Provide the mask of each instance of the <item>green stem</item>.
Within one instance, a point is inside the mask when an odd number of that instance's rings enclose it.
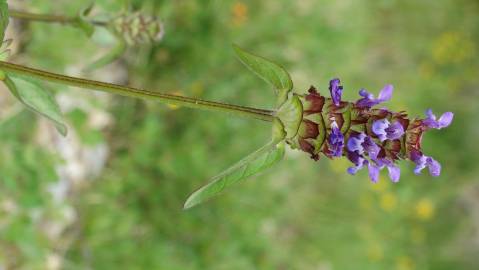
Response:
[[[31,13],[22,11],[14,10],[9,10],[9,13],[10,17],[18,19],[34,21],[49,23],[72,24],[78,23],[77,22],[77,18],[73,17],[68,17],[60,15],[42,14]],[[99,26],[105,26],[106,24],[105,22],[95,21],[90,21],[90,23]]]
[[[86,89],[92,89],[125,96],[141,98],[159,101],[163,103],[182,106],[190,108],[230,113],[235,115],[253,118],[271,122],[275,119],[274,111],[241,106],[209,101],[187,97],[162,93],[136,88],[97,81],[67,76],[31,68],[2,61],[0,61],[0,69],[8,73],[32,77],[43,80]]]

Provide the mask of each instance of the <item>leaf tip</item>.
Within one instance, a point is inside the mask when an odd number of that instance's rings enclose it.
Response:
[[[196,192],[194,193],[188,197],[186,201],[183,206],[183,210],[188,210],[193,207],[197,205],[199,203],[195,200],[195,196]]]
[[[65,124],[61,124],[59,123],[55,125],[56,128],[59,133],[64,137],[66,137],[68,134],[68,130]]]

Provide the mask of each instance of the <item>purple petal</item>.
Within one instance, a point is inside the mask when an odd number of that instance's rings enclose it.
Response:
[[[381,90],[379,94],[378,99],[380,102],[384,102],[390,100],[392,97],[393,90],[393,86],[389,84],[390,85],[387,85]]]
[[[439,118],[438,122],[442,129],[450,125],[453,119],[453,113],[451,112],[446,112]]]
[[[430,109],[427,109],[425,113],[428,119],[436,120],[436,116],[433,114],[432,109],[428,108]]]
[[[372,139],[371,137],[367,136],[365,139],[363,144],[362,145],[364,149],[368,154],[369,157],[374,160],[375,159],[376,159],[381,149],[380,148]]]
[[[416,166],[413,173],[418,174],[426,167],[428,167],[430,174],[435,177],[439,176],[441,172],[441,167],[440,163],[435,160],[431,157],[422,154],[417,152],[412,152],[411,155],[411,160],[416,163]]]
[[[362,88],[361,90],[360,88],[359,95],[361,96],[368,99],[374,99],[374,95],[368,92],[366,89]]]
[[[402,125],[397,121],[396,121],[392,124],[386,119],[380,119],[382,120],[377,120],[373,122],[372,129],[373,133],[377,135],[381,142],[382,142],[388,139],[393,140],[401,138],[404,134],[404,129]]]
[[[372,130],[375,135],[377,135],[381,142],[387,139],[386,135],[387,135],[386,129],[388,128],[390,124],[388,120],[387,119],[383,119],[379,120],[373,121]]]
[[[392,165],[388,165],[387,167],[389,174],[390,179],[395,183],[399,181],[400,177],[400,168],[398,166],[394,165],[390,164]]]
[[[416,162],[416,166],[414,170],[414,173],[417,175],[419,175],[424,168],[426,167],[426,163],[425,158],[422,158],[417,161],[419,162]]]
[[[371,180],[373,183],[377,183],[379,178],[379,176],[380,168],[370,162],[368,164],[369,176]]]
[[[396,121],[392,124],[385,130],[386,132],[387,139],[393,140],[398,139],[402,137],[404,133],[404,129],[402,125],[397,121]]]
[[[363,143],[366,136],[364,133],[360,133],[357,135],[352,135],[348,140],[347,145],[347,149],[352,152],[356,151],[360,154],[362,154],[364,151],[362,144]]]
[[[432,176],[437,177],[440,175],[441,169],[441,165],[437,161],[430,157],[427,157],[426,159],[426,163],[428,167],[429,171]]]
[[[357,101],[356,104],[359,107],[364,107],[369,108],[374,106],[382,102],[383,102],[387,101],[391,99],[393,90],[393,86],[391,85],[386,85],[380,92],[378,98],[376,99],[375,100],[374,95],[368,92],[364,89],[359,90],[359,95],[363,97]]]
[[[340,80],[337,78],[330,80],[330,84],[329,88],[332,100],[335,105],[338,106],[340,105],[343,87],[340,84]]]
[[[433,114],[431,109],[427,109],[425,115],[426,113],[427,118],[423,120],[423,122],[427,127],[437,129],[441,129],[446,127],[450,125],[452,121],[454,116],[452,112],[447,112],[442,115],[439,119],[440,120],[436,120],[436,116]]]
[[[357,172],[358,171],[364,167],[364,165],[368,164],[368,161],[361,157],[358,158],[358,163],[355,165],[357,166],[349,167],[347,170],[348,173],[352,175],[355,175]]]
[[[341,132],[336,122],[334,120],[331,124],[331,133],[328,139],[329,146],[332,153],[332,157],[338,157],[342,156],[342,150],[344,146],[344,136]]]

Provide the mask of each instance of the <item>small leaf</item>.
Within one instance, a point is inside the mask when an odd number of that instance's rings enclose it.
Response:
[[[259,56],[257,56],[246,51],[235,45],[234,44],[234,49],[241,62],[247,66],[251,70],[260,77],[267,82],[273,85],[275,89],[275,93],[283,99],[287,98],[287,94],[291,91],[293,87],[293,83],[290,76],[286,70],[279,65],[271,61]]]
[[[4,38],[4,34],[9,22],[9,18],[8,5],[6,1],[7,0],[0,0],[0,43],[2,42]]]
[[[53,122],[57,130],[65,137],[67,133],[67,128],[64,122],[62,114],[58,105],[50,92],[47,91],[38,83],[29,78],[19,77],[12,77],[8,74],[4,82],[15,97],[19,99],[27,108],[47,118]]]
[[[274,142],[271,142],[257,150],[217,176],[213,178],[211,182],[198,190],[191,195],[189,197],[184,205],[184,209],[190,208],[218,194],[228,187],[244,179],[260,172],[272,166],[281,160],[284,155],[284,146],[283,142],[278,145]]]

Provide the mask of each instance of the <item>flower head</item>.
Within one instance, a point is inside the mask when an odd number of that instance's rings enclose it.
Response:
[[[319,159],[321,153],[332,159],[344,156],[353,164],[347,169],[348,173],[353,175],[367,166],[369,176],[372,182],[378,182],[381,169],[387,169],[389,177],[394,183],[399,181],[401,172],[397,162],[402,159],[408,159],[417,164],[414,173],[419,174],[426,166],[432,176],[439,176],[441,171],[441,165],[433,158],[422,153],[421,148],[422,137],[424,132],[430,129],[440,129],[451,125],[454,113],[446,112],[438,120],[431,110],[426,110],[426,119],[409,119],[405,112],[392,112],[385,108],[379,109],[373,109],[372,107],[391,98],[393,89],[392,85],[386,85],[381,91],[377,99],[363,88],[360,92],[361,99],[355,102],[349,102],[341,101],[342,87],[338,78],[330,81],[329,88],[331,95],[330,99],[323,97],[314,87],[310,88],[308,94],[300,97],[303,107],[303,117],[297,135],[286,141],[294,148],[298,148],[311,154],[311,158],[315,160]]]

